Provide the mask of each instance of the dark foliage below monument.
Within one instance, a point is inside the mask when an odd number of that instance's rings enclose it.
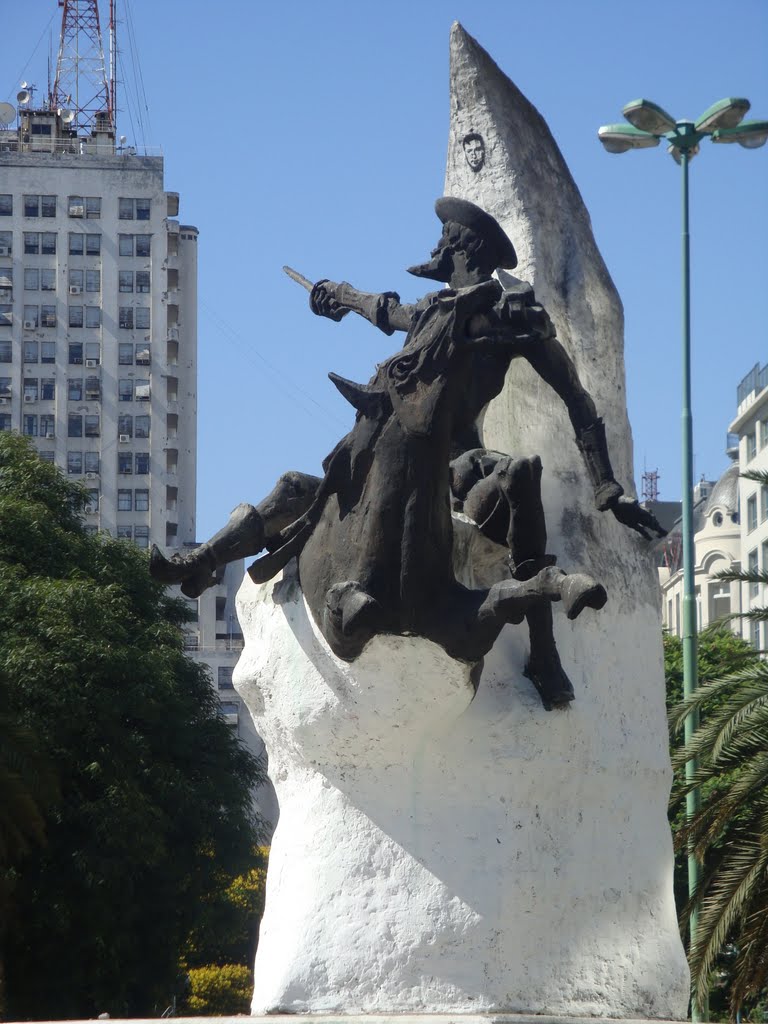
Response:
[[[187,611],[148,576],[146,556],[129,544],[86,534],[81,523],[85,494],[37,456],[23,438],[0,434],[0,678],[2,749],[10,732],[31,756],[0,765],[3,803],[6,790],[28,795],[17,803],[21,820],[2,819],[0,874],[3,1012],[10,1019],[146,1015],[158,1014],[170,1003],[177,983],[179,958],[199,912],[226,878],[251,868],[258,826],[251,813],[250,789],[261,775],[260,766],[237,741],[217,712],[218,702],[204,670],[184,656],[180,628]],[[14,845],[4,841],[14,831],[27,839]]]

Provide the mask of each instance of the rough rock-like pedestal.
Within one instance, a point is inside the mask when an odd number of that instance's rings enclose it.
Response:
[[[583,569],[605,584],[610,601],[599,613],[585,611],[575,626],[555,609],[557,647],[577,697],[566,711],[547,713],[523,672],[528,648],[524,627],[506,627],[486,662],[476,697],[464,667],[427,640],[376,636],[351,666],[335,659],[308,613],[295,574],[259,587],[245,580],[238,608],[246,645],[234,679],[266,744],[281,811],[268,872],[267,901],[256,964],[253,1013],[302,1012],[359,1014],[516,1012],[571,1016],[682,1018],[687,1011],[688,973],[678,933],[672,891],[672,849],[665,808],[670,784],[657,584],[645,542],[605,513],[599,514],[564,404],[521,359],[485,418],[485,444],[516,455],[540,455],[544,466],[543,491],[551,551],[566,570]],[[452,33],[451,123],[446,192],[475,202],[495,216],[519,250],[518,276],[532,282],[606,425],[614,471],[625,486],[632,480],[632,445],[625,407],[621,304],[596,246],[583,203],[543,119],[458,25]],[[476,571],[483,552],[464,523],[456,556],[465,581]]]

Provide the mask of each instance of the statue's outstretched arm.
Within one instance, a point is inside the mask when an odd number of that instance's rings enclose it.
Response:
[[[310,295],[310,307],[315,314],[339,321],[348,312],[352,311],[366,319],[389,336],[396,331],[407,331],[410,327],[414,315],[420,310],[420,306],[401,303],[396,292],[368,293],[359,291],[346,282],[337,283],[327,280],[321,280],[315,284]]]

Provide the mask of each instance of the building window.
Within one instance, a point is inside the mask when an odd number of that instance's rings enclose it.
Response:
[[[86,366],[97,366],[100,364],[101,348],[100,342],[85,342],[85,352]]]
[[[119,234],[119,255],[126,257],[149,257],[151,252],[151,235],[147,234],[139,234],[135,235],[125,234]]]
[[[137,415],[135,418],[135,434],[136,438],[150,438],[150,415]]]
[[[119,307],[119,328],[133,330],[133,307]]]
[[[125,414],[118,416],[118,437],[127,438],[131,438],[133,435],[133,417],[129,414]]]
[[[145,525],[136,525],[134,529],[134,542],[137,547],[146,549],[149,545],[149,527]]]
[[[119,365],[133,365],[134,349],[133,343],[124,343],[120,342],[118,346],[118,361]]]
[[[757,497],[755,493],[747,499],[747,532],[751,532],[756,529],[758,524],[757,509]]]
[[[70,294],[78,294],[83,291],[84,278],[84,274],[82,269],[69,269],[69,284]]]
[[[85,378],[85,397],[86,401],[99,401],[101,397],[100,379],[94,376],[90,376]]]
[[[68,203],[68,213],[70,217],[75,217],[80,218],[84,217],[85,211],[85,204],[83,196],[70,196]]]
[[[23,315],[24,329],[35,328],[39,327],[39,306],[25,305],[23,308]]]
[[[85,326],[89,328],[98,328],[101,324],[101,309],[97,306],[87,306],[85,309]]]
[[[12,363],[12,344],[10,340],[2,340],[0,343],[0,363]]]
[[[40,307],[40,320],[41,326],[47,328],[56,327],[57,318],[56,317],[56,305],[45,305],[45,304]]]
[[[137,344],[136,347],[135,361],[137,365],[149,366],[151,362],[151,358],[150,345],[146,344]]]
[[[24,232],[23,237],[24,249],[24,253],[28,255],[34,255],[39,254],[40,248],[40,235],[36,232]]]
[[[90,219],[96,219],[101,217],[101,197],[86,197],[85,206],[86,217]]]
[[[13,235],[11,231],[3,230],[5,231],[0,231],[0,246],[4,251],[4,255],[8,256],[12,255],[12,251]]]
[[[120,270],[118,275],[119,279],[119,292],[124,293],[133,292],[134,288],[134,276],[133,271],[127,270]]]
[[[137,475],[149,475],[149,453],[135,453],[135,471]]]
[[[37,436],[38,432],[38,417],[34,414],[25,414],[23,417],[23,434],[26,436]]]
[[[0,398],[4,398],[6,399],[11,398],[12,392],[11,387],[12,377],[0,376]]]
[[[101,292],[101,274],[99,270],[86,270],[85,275],[85,288],[86,292]]]
[[[128,475],[133,473],[133,461],[131,453],[118,453],[118,475]]]
[[[47,438],[53,439],[55,436],[55,417],[50,414],[42,414],[40,417],[40,437]]]
[[[150,257],[151,241],[151,235],[147,234],[137,234],[135,237],[135,255],[138,257]]]
[[[69,344],[68,349],[68,361],[70,365],[82,365],[83,361],[83,344],[79,342],[74,342]]]
[[[68,381],[68,401],[82,401],[83,387],[83,383],[82,378],[70,378]]]
[[[86,414],[84,418],[85,422],[85,436],[93,438],[100,436],[100,416],[97,414]]]
[[[140,512],[144,512],[149,511],[149,489],[135,489],[134,502],[135,511]]]
[[[147,271],[136,271],[135,282],[136,292],[141,293],[150,293],[150,273]]]
[[[761,498],[761,521],[768,519],[768,486],[763,485],[760,492]]]
[[[759,572],[758,553],[757,548],[748,553],[748,574],[755,574]],[[749,584],[749,595],[750,599],[758,597],[759,591],[759,581],[751,581]]]
[[[38,401],[38,380],[36,379],[25,378],[24,380],[23,387],[24,401]]]
[[[40,273],[38,268],[24,268],[24,291],[35,291],[39,290],[39,283]],[[4,282],[3,287],[11,287],[11,285],[6,285]]]
[[[4,432],[12,430],[11,423],[11,415],[3,412],[0,416],[0,432]]]
[[[753,431],[746,435],[746,439],[747,461],[754,459],[757,453],[757,440],[756,431]]]
[[[135,384],[134,393],[136,401],[150,401],[150,382],[146,379],[136,379],[134,383]]]
[[[134,219],[134,200],[126,198],[119,198],[118,216],[120,220]]]
[[[51,364],[55,363],[55,342],[51,341],[43,341],[41,344],[41,363]],[[55,326],[55,314],[53,317],[53,326]],[[51,326],[51,324],[45,323],[44,319],[44,326]]]
[[[96,514],[98,510],[99,500],[99,493],[98,489],[87,489],[87,502],[84,510],[86,514]]]
[[[12,289],[13,285],[13,266],[0,268],[0,289]]]
[[[10,194],[0,194],[0,216],[12,216],[13,212],[13,196]]]
[[[26,364],[39,363],[39,347],[37,341],[23,341],[23,362]]]
[[[149,307],[139,306],[135,306],[135,326],[137,330],[150,330],[150,311]]]
[[[119,256],[124,257],[131,257],[134,253],[134,236],[129,234],[119,234]]]
[[[40,250],[43,255],[56,255],[56,234],[52,232],[41,232]]]
[[[151,201],[148,199],[119,198],[119,206],[118,215],[120,220],[150,220]]]
[[[82,452],[76,451],[67,451],[67,473],[70,475],[81,475],[83,470],[83,461]]]
[[[756,650],[760,650],[760,622],[756,620],[752,620],[750,623],[750,643]]]
[[[133,401],[133,380],[130,378],[119,379],[119,402],[129,402]]]
[[[46,401],[51,401],[55,400],[55,378],[41,378],[41,400]]]
[[[232,678],[233,670],[232,666],[218,666],[217,673],[217,682],[218,690],[230,690],[234,689]]]
[[[84,456],[84,464],[85,472],[88,473],[99,474],[100,470],[100,457],[98,452],[86,452]]]
[[[68,413],[68,437],[74,437],[79,438],[83,436],[83,418],[81,414],[75,413]]]
[[[8,304],[0,304],[0,326],[11,326],[13,322],[12,305]],[[11,361],[10,358],[6,360],[2,359],[1,361]]]
[[[149,220],[150,216],[151,204],[149,199],[142,199],[140,198],[135,200],[135,204],[136,220]]]
[[[132,491],[129,489],[118,489],[117,506],[117,511],[132,511]]]
[[[85,256],[101,256],[101,235],[85,235]]]
[[[24,217],[36,217],[40,216],[52,218],[56,216],[56,196],[44,195],[26,195],[24,198]]]
[[[68,323],[70,328],[83,328],[84,320],[83,306],[79,305],[77,306],[70,306],[68,312]]]
[[[41,290],[52,291],[56,291],[56,271],[53,269],[43,268],[40,272],[40,286]]]
[[[130,525],[118,524],[117,529],[117,540],[132,540],[132,526]]]
[[[84,251],[84,235],[81,233],[69,233],[69,255],[83,255]]]

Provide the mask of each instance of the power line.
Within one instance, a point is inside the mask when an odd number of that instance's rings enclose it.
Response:
[[[289,380],[282,370],[272,364],[254,347],[252,342],[245,340],[242,335],[215,312],[204,300],[200,299],[200,305],[206,315],[210,317],[218,331],[229,341],[235,343],[248,361],[255,365],[261,364],[266,367],[279,382],[286,392],[295,392],[290,398],[310,416],[314,413],[301,399],[305,399],[325,416],[336,424],[348,429],[349,424],[321,404],[309,393]]]
[[[15,82],[6,93],[6,95],[15,97],[17,91],[18,83],[21,82],[39,47],[55,16],[56,12],[53,12],[50,17],[24,66],[15,78]]]

